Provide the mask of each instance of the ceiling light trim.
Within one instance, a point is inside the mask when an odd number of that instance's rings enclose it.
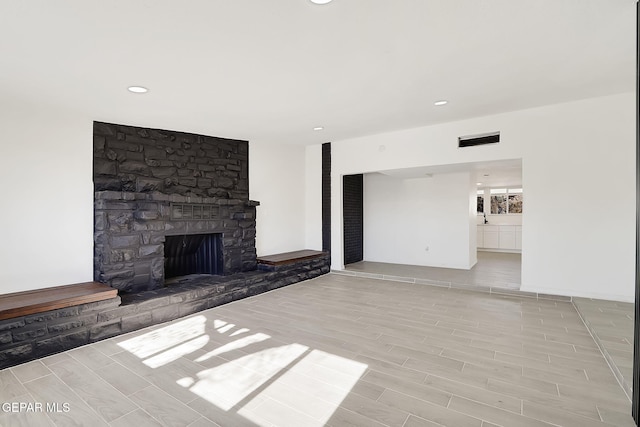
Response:
[[[132,93],[139,94],[144,94],[148,92],[150,90],[149,89],[143,86],[133,85],[127,88],[128,91]]]

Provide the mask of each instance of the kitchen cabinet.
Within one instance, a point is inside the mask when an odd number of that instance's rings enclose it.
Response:
[[[519,251],[522,247],[522,226],[516,225],[481,225],[479,224],[477,228],[478,237],[477,238],[477,248],[494,249],[509,251]]]
[[[499,249],[515,249],[516,243],[515,226],[499,226]]]
[[[484,235],[483,238],[484,248],[499,248],[499,230],[498,226],[492,226],[486,225],[482,226]]]

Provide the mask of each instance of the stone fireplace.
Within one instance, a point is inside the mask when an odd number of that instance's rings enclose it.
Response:
[[[255,235],[257,202],[250,201],[248,195],[248,142],[186,133],[94,122],[94,251],[94,279],[125,292],[136,292],[160,288],[165,285],[165,278],[193,274],[215,274],[228,275],[256,269]]]
[[[72,306],[0,320],[0,369],[72,348],[178,318],[325,274],[330,271],[330,253],[305,250],[256,258],[256,203],[248,198],[248,142],[169,131],[94,122],[94,276],[96,281],[106,283],[119,290],[117,297],[98,302],[78,303]]]

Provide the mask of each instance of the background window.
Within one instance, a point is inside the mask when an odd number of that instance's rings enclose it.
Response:
[[[491,208],[491,214],[522,214],[523,210],[523,197],[521,188],[508,189],[504,188],[490,190],[491,197],[490,201]]]

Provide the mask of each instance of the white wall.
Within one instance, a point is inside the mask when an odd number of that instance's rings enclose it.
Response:
[[[468,233],[468,239],[469,243],[467,247],[467,251],[469,263],[469,268],[472,268],[477,262],[477,187],[475,174],[468,173],[467,192],[466,228]]]
[[[341,175],[400,168],[522,158],[525,195],[525,212],[523,216],[523,290],[629,301],[634,301],[635,210],[635,94],[629,93],[437,125],[334,142],[332,148],[332,268],[342,268]],[[92,118],[54,108],[21,104],[3,100],[0,111],[3,202],[0,211],[0,272],[1,294],[93,280]],[[260,255],[300,249],[316,241],[320,228],[318,178],[304,168],[320,158],[319,151],[302,147],[265,145],[250,143],[250,197],[263,203],[257,210],[257,248]],[[501,144],[460,150],[456,148],[456,137],[500,129]],[[306,212],[305,205],[315,211]]]
[[[0,213],[0,294],[50,287],[93,280],[93,216],[92,149],[93,119],[77,112],[67,112],[56,108],[39,105],[28,105],[4,100],[0,105],[0,150],[2,162],[0,177],[3,187]],[[250,197],[263,203],[257,209],[257,249],[259,255],[297,250],[305,247],[305,186],[315,179],[314,172],[305,173],[305,147],[263,145],[251,143],[250,148]]]
[[[527,142],[523,147],[523,187],[526,192],[525,213],[523,219],[523,279],[523,289],[554,293],[559,289],[561,294],[629,301],[634,301],[635,243],[635,95],[630,94],[590,100],[571,105],[572,114],[568,114],[563,107],[535,110],[529,119],[531,124]],[[535,146],[542,140],[544,149]],[[557,139],[548,136],[559,135]]]
[[[423,166],[455,164],[508,159],[523,159],[523,184],[526,199],[523,226],[522,290],[528,291],[629,301],[634,301],[635,204],[635,95],[631,93],[616,95],[507,113],[438,125],[332,142],[332,269],[343,269],[341,198],[341,175]],[[501,142],[495,145],[457,149],[457,136],[496,131],[501,131]]]
[[[383,262],[440,267],[469,269],[475,261],[470,259],[469,247],[473,243],[475,250],[475,243],[470,242],[470,172],[457,173],[436,174],[429,178],[402,179],[375,173],[364,175],[364,261]]]
[[[77,114],[41,106],[25,105],[5,100],[0,105],[0,136],[2,199],[0,210],[0,294],[84,282],[93,280],[93,242],[92,119]]]
[[[261,205],[257,207],[257,226],[256,249],[259,256],[298,250],[305,248],[305,232],[306,228],[305,217],[305,188],[306,184],[305,163],[306,158],[304,146],[278,145],[250,142],[249,149],[249,169],[250,199],[260,201]],[[308,186],[312,187],[311,181]]]
[[[321,145],[306,146],[305,157],[305,206],[306,218],[305,223],[306,227],[305,234],[305,249],[322,250],[322,149]]]

